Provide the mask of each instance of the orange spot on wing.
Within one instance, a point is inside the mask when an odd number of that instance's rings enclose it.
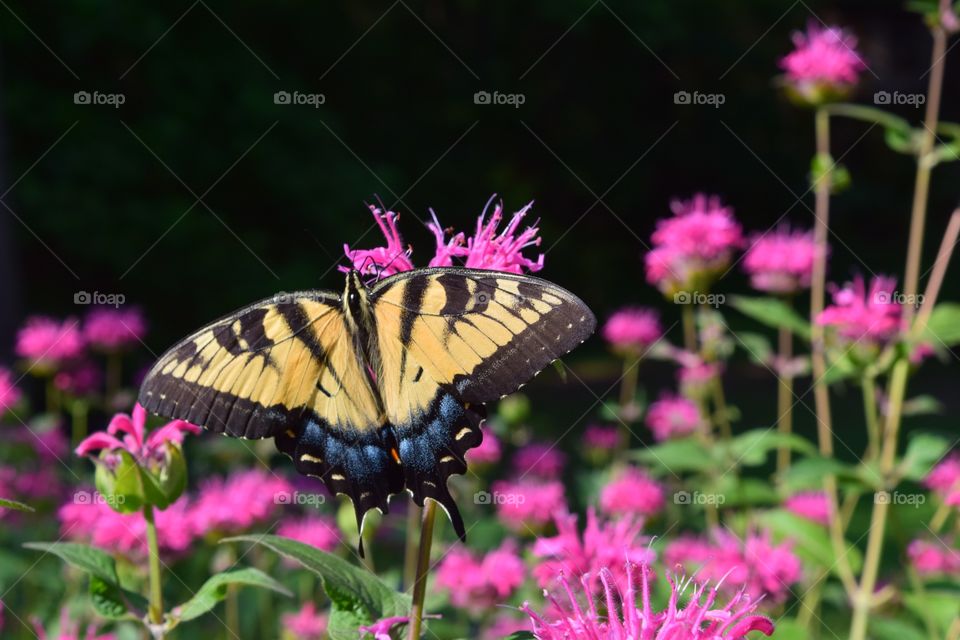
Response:
[[[400,464],[401,462],[398,452],[396,448],[391,448],[390,453],[394,460],[397,464]]]

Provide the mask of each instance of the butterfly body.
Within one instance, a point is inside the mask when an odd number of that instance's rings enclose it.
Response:
[[[443,505],[461,538],[466,534],[462,520],[447,487],[448,476],[466,472],[465,451],[480,444],[484,405],[516,390],[546,365],[584,340],[594,330],[595,317],[579,299],[558,286],[530,276],[459,268],[432,268],[398,273],[368,287],[357,271],[348,272],[343,293],[312,291],[278,295],[231,313],[192,334],[165,353],[148,373],[141,388],[140,401],[148,410],[233,436],[247,438],[272,437],[301,473],[321,478],[330,490],[352,498],[361,530],[364,514],[372,508],[386,513],[390,496],[407,490],[421,507],[427,497]]]

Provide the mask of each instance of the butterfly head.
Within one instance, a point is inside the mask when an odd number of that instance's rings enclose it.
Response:
[[[369,314],[368,290],[360,271],[354,269],[347,273],[343,299],[344,312],[349,322],[354,326],[366,326]]]

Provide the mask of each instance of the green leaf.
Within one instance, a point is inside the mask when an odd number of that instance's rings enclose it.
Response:
[[[0,498],[0,508],[10,509],[25,512],[35,512],[34,508],[26,504],[13,500],[2,498]]]
[[[112,620],[137,620],[140,615],[130,612],[130,602],[138,605],[141,611],[145,609],[147,604],[145,599],[137,594],[124,590],[118,585],[104,580],[96,576],[90,576],[89,592],[93,608],[100,616]]]
[[[535,636],[531,632],[527,631],[517,631],[503,640],[535,640]]]
[[[725,474],[715,485],[717,493],[723,496],[723,502],[721,506],[725,508],[745,506],[768,505],[774,505],[780,502],[778,494],[768,481],[755,478],[741,478],[733,473]]]
[[[936,305],[931,314],[926,327],[924,340],[931,343],[935,348],[952,347],[960,344],[960,304],[949,302]]]
[[[922,621],[928,617],[937,624],[940,629],[944,631],[960,616],[960,592],[943,589],[938,590],[927,589],[920,593],[904,593],[904,604]]]
[[[905,620],[874,614],[868,618],[869,637],[879,640],[929,640],[929,636],[921,629],[915,625]]]
[[[686,471],[703,471],[716,465],[717,461],[700,441],[695,436],[681,439],[671,440],[644,449],[628,452],[637,460],[651,466],[654,473],[674,473]]]
[[[781,509],[776,509],[758,514],[757,521],[770,529],[777,540],[790,540],[795,543],[794,550],[801,559],[817,566],[837,572],[838,566],[830,539],[827,527],[818,524]],[[847,543],[846,557],[855,572],[859,570],[862,559],[859,549]]]
[[[172,616],[181,621],[192,620],[210,611],[221,601],[225,598],[229,585],[243,585],[269,589],[289,597],[293,595],[284,586],[263,572],[255,568],[241,568],[220,573],[210,577],[188,601],[177,607],[172,612]]]
[[[908,443],[903,457],[898,466],[902,478],[914,481],[920,481],[928,474],[931,469],[946,453],[950,447],[950,443],[944,438],[928,434],[917,434],[912,437]]]
[[[751,332],[738,332],[736,335],[739,340],[740,346],[754,363],[769,367],[773,359],[774,355],[772,346],[768,338],[763,334]]]
[[[910,399],[904,402],[902,409],[902,415],[907,416],[911,416],[937,414],[943,413],[943,404],[933,396],[924,394]]]
[[[26,548],[40,551],[57,556],[69,564],[83,571],[115,585],[120,583],[114,558],[102,550],[85,544],[60,542],[49,543],[45,542],[29,542],[22,545]]]
[[[771,428],[759,428],[741,434],[726,442],[715,445],[719,450],[725,453],[731,463],[743,466],[758,466],[765,463],[769,452],[782,446],[809,455],[816,454],[816,449],[812,443],[795,434],[783,434]]]
[[[803,490],[822,490],[824,478],[829,475],[850,476],[853,472],[849,466],[832,458],[825,458],[818,456],[809,456],[793,462],[790,467],[782,476],[783,487],[791,494]]]
[[[265,546],[280,554],[297,562],[320,577],[333,608],[329,622],[328,630],[331,640],[356,640],[358,627],[386,617],[408,615],[412,599],[407,595],[394,591],[375,575],[364,568],[356,567],[343,559],[292,539],[271,535],[251,535],[229,538],[222,542],[248,542]]]
[[[775,636],[777,640],[809,640],[810,636],[810,631],[795,620],[782,618],[776,621]]]
[[[731,303],[737,310],[751,318],[767,326],[778,329],[784,327],[797,336],[809,340],[811,332],[809,322],[800,316],[792,307],[782,300],[776,298],[760,297],[732,296]]]

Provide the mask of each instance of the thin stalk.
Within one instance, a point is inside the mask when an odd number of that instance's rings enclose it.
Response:
[[[799,612],[798,611],[796,621],[808,634],[814,617],[819,620],[820,616],[816,613],[819,607],[823,586],[830,572],[823,572],[816,577],[814,583],[808,588],[803,597]]]
[[[85,399],[75,399],[70,403],[72,443],[74,447],[78,446],[82,440],[86,438],[88,430],[88,425],[89,405]]]
[[[862,640],[866,637],[869,615],[873,602],[873,595],[878,574],[883,545],[883,539],[889,507],[889,500],[876,500],[871,518],[870,529],[862,574],[859,588],[853,600],[854,609],[850,632],[850,640]]]
[[[932,167],[929,158],[935,142],[935,132],[938,125],[945,66],[945,58],[948,35],[940,25],[933,29],[933,43],[931,71],[928,87],[924,123],[919,149],[914,194],[912,205],[910,232],[904,282],[904,294],[908,300],[918,292],[923,239],[929,194],[929,189]],[[904,305],[904,326],[908,326],[914,312],[911,304]]]
[[[228,585],[226,594],[225,605],[225,623],[228,637],[240,637],[241,628],[239,595],[237,585]],[[237,560],[233,545],[227,547],[226,556],[226,562],[227,566],[234,566]]]
[[[728,440],[732,438],[732,430],[729,419],[729,415],[726,403],[721,379],[719,375],[713,380],[712,387],[714,404],[716,419],[719,429],[722,438]]]
[[[827,457],[833,456],[833,448],[829,394],[828,388],[823,379],[826,372],[826,365],[824,349],[823,327],[816,322],[824,307],[827,244],[829,217],[830,175],[820,176],[815,186],[815,219],[814,236],[816,251],[812,274],[811,289],[811,312],[812,369],[814,380],[814,391],[818,430],[818,442],[821,454]],[[822,108],[817,110],[815,118],[816,151],[819,158],[828,158],[830,151],[829,113]]]
[[[122,356],[120,352],[116,351],[112,351],[107,355],[106,370],[106,396],[109,400],[121,388],[122,380]]]
[[[415,582],[409,626],[408,640],[419,640],[421,632],[428,575],[430,566],[430,556],[436,512],[436,503],[432,500],[426,500],[424,504]]]
[[[632,355],[624,356],[623,372],[621,379],[619,403],[620,418],[618,426],[620,446],[617,454],[624,453],[629,449],[631,432],[628,424],[637,420],[639,414],[635,407],[639,376],[640,357]]]
[[[875,382],[873,375],[868,373],[863,378],[861,383],[868,438],[868,445],[865,459],[870,460],[874,459],[880,452],[880,429],[877,408],[877,402]]]
[[[163,625],[163,612],[164,612],[162,591],[159,546],[154,516],[153,507],[149,504],[143,507],[143,516],[146,523],[146,529],[148,549],[149,593],[149,615],[151,623],[158,626]],[[163,639],[162,631],[160,636],[155,636]]]
[[[792,435],[792,408],[793,404],[792,377],[781,370],[778,374],[778,432],[785,437]],[[778,333],[778,360],[783,370],[792,357],[793,340],[791,331],[785,327],[780,327]],[[777,456],[777,473],[782,476],[790,467],[791,459],[791,448],[783,443],[778,447]]]
[[[404,589],[408,590],[414,586],[417,574],[418,546],[418,533],[422,517],[422,510],[412,501],[410,501],[406,519],[406,529],[405,550],[403,582]]]

